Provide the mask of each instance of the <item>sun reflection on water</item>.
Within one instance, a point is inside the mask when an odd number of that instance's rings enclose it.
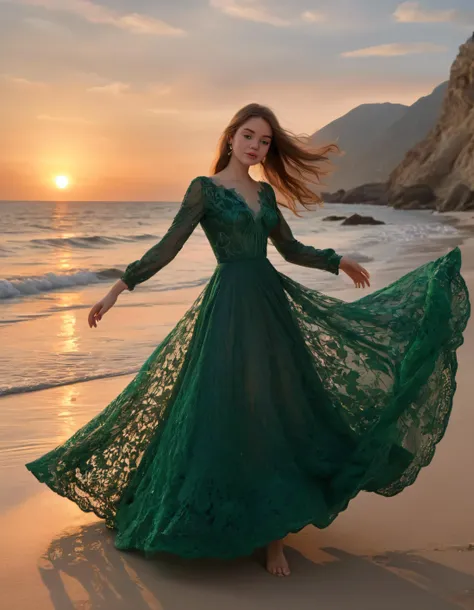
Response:
[[[58,414],[60,425],[58,432],[58,443],[64,442],[66,440],[76,431],[77,426],[75,410],[75,403],[80,393],[77,387],[73,386],[64,386],[60,400],[59,405],[60,410]]]

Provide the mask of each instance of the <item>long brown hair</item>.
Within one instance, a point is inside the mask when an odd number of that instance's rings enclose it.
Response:
[[[298,216],[297,207],[298,202],[309,210],[310,206],[322,204],[322,200],[318,195],[309,189],[306,183],[321,184],[321,177],[329,173],[330,166],[327,154],[340,151],[336,144],[329,144],[318,148],[312,147],[306,134],[297,135],[282,127],[273,111],[269,107],[254,103],[250,103],[239,110],[234,116],[220,137],[215,160],[211,168],[211,174],[215,174],[223,170],[229,164],[229,140],[246,121],[252,118],[262,118],[270,125],[272,132],[272,140],[262,166],[265,179],[285,197],[286,201],[279,204],[290,209]]]

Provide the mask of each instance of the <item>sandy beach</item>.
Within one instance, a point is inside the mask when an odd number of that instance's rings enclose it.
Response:
[[[0,610],[474,610],[474,406],[474,63],[473,0],[274,2],[267,0],[210,0],[206,2],[117,2],[97,0],[0,0],[0,349]]]
[[[132,379],[132,375],[112,377],[0,398],[3,416],[18,428],[30,427],[35,430],[30,446],[19,448],[13,443],[3,455],[3,472],[0,524],[4,550],[0,576],[1,606],[10,610],[129,609],[195,610],[213,608],[280,609],[287,608],[361,609],[447,610],[457,608],[474,609],[474,535],[472,529],[474,498],[466,471],[474,462],[472,393],[474,388],[471,366],[474,349],[474,330],[471,322],[459,353],[458,387],[450,424],[431,465],[423,470],[415,484],[391,499],[362,492],[327,530],[310,527],[286,538],[287,552],[292,568],[291,578],[275,579],[263,569],[263,553],[258,550],[251,556],[229,561],[183,559],[163,554],[148,560],[136,552],[118,552],[113,545],[113,535],[95,515],[82,513],[77,506],[38,483],[24,468],[25,459],[41,453],[55,439],[61,442],[110,402]],[[467,239],[462,246],[464,277],[474,295],[474,238]],[[468,214],[451,215],[452,222],[466,226],[474,221]],[[174,313],[165,308],[166,323],[170,323]],[[356,298],[353,290],[348,289],[343,298]],[[183,311],[175,311],[176,320]]]

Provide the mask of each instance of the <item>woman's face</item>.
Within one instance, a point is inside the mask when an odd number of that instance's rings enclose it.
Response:
[[[270,147],[272,132],[268,123],[263,118],[252,118],[241,125],[231,140],[233,153],[242,164],[250,166],[260,163],[265,157]]]

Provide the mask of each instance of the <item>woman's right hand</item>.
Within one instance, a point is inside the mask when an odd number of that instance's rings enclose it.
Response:
[[[105,297],[96,303],[91,309],[88,316],[88,321],[90,328],[97,327],[97,322],[101,320],[102,316],[114,305],[118,297],[112,293],[108,293]]]

